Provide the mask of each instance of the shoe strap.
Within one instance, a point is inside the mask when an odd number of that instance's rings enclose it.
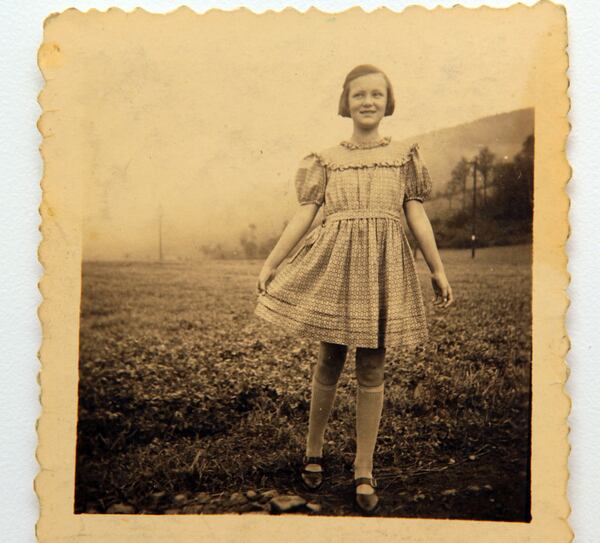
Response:
[[[304,456],[303,463],[306,464],[316,464],[322,466],[323,461],[323,457],[310,457]]]
[[[354,478],[354,484],[357,488],[360,485],[365,484],[370,486],[373,488],[377,488],[377,483],[375,479],[375,478],[364,477]]]

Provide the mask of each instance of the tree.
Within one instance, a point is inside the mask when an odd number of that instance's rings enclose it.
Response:
[[[218,242],[214,248],[214,252],[213,254],[215,258],[220,259],[224,259],[225,257],[226,256],[221,244],[219,243]]]
[[[461,191],[462,193],[462,203],[463,211],[466,207],[466,194],[467,180],[470,168],[468,161],[465,157],[462,157],[460,161],[455,166],[451,173],[452,181],[452,186],[455,188],[456,192]]]
[[[495,159],[495,155],[491,152],[487,146],[480,150],[477,158],[477,162],[478,168],[482,175],[483,179],[483,203],[485,204],[487,201],[487,189],[489,177],[489,174],[493,166]]]
[[[249,259],[253,259],[257,258],[258,246],[256,239],[256,226],[250,223],[248,232],[243,232],[240,236],[240,245],[242,246],[245,258]]]
[[[451,172],[451,185],[456,192],[458,192],[456,189],[462,190],[462,204],[463,210],[466,209],[466,199],[467,181],[470,170],[470,166],[468,160],[463,156]]]
[[[520,221],[531,223],[533,208],[533,137],[531,134],[523,143],[521,151],[514,156],[510,162],[496,164],[493,168],[495,184],[497,188],[494,194],[492,205],[494,218],[515,221]]]
[[[533,195],[534,187],[533,183],[534,179],[534,149],[535,143],[533,134],[531,134],[523,142],[521,151],[514,157],[514,162],[523,182],[527,188],[527,195],[529,207],[533,210]]]
[[[451,179],[447,182],[446,186],[446,190],[444,194],[444,196],[448,201],[448,209],[452,210],[452,205],[453,199],[457,191],[452,179]]]

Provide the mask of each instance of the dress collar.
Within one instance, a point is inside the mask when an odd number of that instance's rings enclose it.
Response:
[[[351,150],[362,149],[369,149],[382,146],[388,145],[391,141],[391,137],[387,136],[373,142],[363,143],[355,143],[348,140],[344,140],[339,144]]]

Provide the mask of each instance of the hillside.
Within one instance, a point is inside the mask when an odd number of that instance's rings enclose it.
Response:
[[[430,172],[434,185],[434,193],[445,190],[452,170],[463,155],[469,159],[478,153],[480,148],[487,146],[496,155],[498,162],[504,157],[510,158],[520,150],[522,144],[526,137],[534,132],[534,108],[528,108],[481,118],[475,121],[423,134],[406,140],[407,144],[418,142],[425,162]]]

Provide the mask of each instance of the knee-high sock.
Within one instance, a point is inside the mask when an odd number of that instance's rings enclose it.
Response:
[[[356,455],[354,464],[355,472],[355,478],[362,477],[372,477],[373,462],[373,458],[379,427],[383,405],[384,387],[383,382],[380,386],[368,387],[359,384],[357,388],[356,423],[356,438],[357,444]]]
[[[306,456],[322,456],[325,430],[335,399],[337,384],[331,385],[322,384],[316,378],[315,374],[313,374],[309,420],[309,425],[306,449]]]

